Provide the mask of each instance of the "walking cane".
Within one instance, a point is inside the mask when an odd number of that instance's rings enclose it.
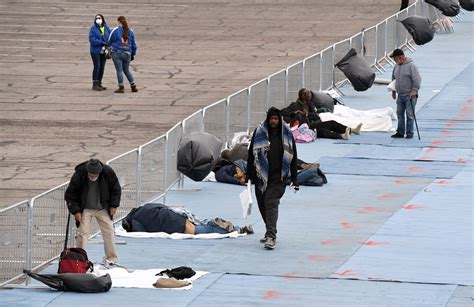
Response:
[[[413,104],[412,97],[410,97],[410,102],[412,109],[415,122],[416,129],[417,131],[418,139],[421,140],[419,131],[416,117],[415,112],[414,106]]]

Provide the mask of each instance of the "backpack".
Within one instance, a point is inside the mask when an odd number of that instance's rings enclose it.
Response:
[[[58,270],[58,274],[67,273],[86,273],[88,270],[93,271],[93,263],[88,260],[87,254],[85,250],[81,248],[65,248],[62,253],[61,251]]]
[[[172,269],[167,269],[160,272],[155,275],[156,276],[163,276],[165,273],[169,278],[174,278],[179,280],[189,278],[195,275],[196,273],[192,268],[184,266],[180,266]]]

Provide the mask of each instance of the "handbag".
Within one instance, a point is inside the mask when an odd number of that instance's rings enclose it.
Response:
[[[111,53],[112,55],[112,48],[110,47],[105,47],[105,48],[104,52],[105,56],[106,59],[110,59],[112,58]]]
[[[84,249],[80,248],[67,248],[67,241],[69,232],[70,218],[70,214],[68,214],[67,228],[66,233],[64,248],[60,255],[58,271],[58,274],[67,273],[86,273],[88,270],[93,271],[93,264],[88,258],[87,253]]]

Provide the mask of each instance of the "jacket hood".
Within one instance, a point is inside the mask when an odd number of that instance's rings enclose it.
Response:
[[[280,119],[279,124],[279,128],[283,127],[282,126],[282,118],[281,111],[278,109],[274,107],[270,107],[268,111],[267,110],[267,114],[266,121],[268,130],[269,129],[271,129],[269,125],[268,125],[270,117],[273,116],[278,116]]]
[[[101,17],[103,22],[102,24],[103,26],[107,26],[106,20],[105,19],[103,15],[101,14],[98,14],[94,15],[94,17],[93,24],[97,26],[98,28],[98,26],[95,22],[95,18],[96,16],[100,16]]]

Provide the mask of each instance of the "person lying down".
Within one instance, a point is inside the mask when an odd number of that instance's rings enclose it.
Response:
[[[140,207],[133,208],[130,212],[122,221],[122,227],[128,232],[164,232],[170,234],[174,233],[195,234],[217,233],[222,234],[230,233],[236,231],[241,234],[253,234],[254,232],[251,225],[241,227],[232,225],[234,224],[221,218],[215,218],[211,220],[207,220],[201,221],[195,217],[196,216],[186,209],[175,208],[171,208],[163,204],[155,203],[148,203]]]

